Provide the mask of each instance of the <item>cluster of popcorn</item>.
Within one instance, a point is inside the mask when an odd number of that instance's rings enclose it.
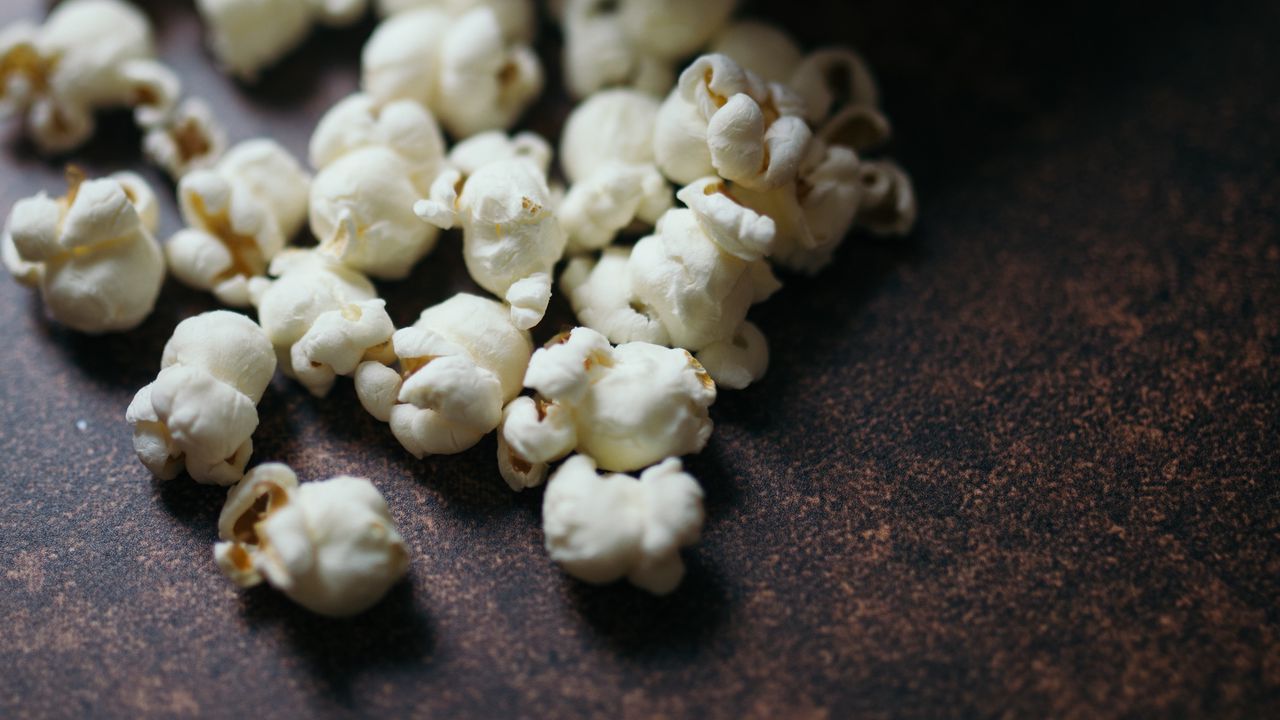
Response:
[[[769,359],[766,337],[747,314],[782,288],[775,271],[817,273],[855,226],[880,234],[906,233],[917,211],[909,177],[893,162],[865,157],[890,135],[873,80],[859,56],[844,47],[805,53],[780,29],[732,19],[734,0],[561,0],[550,11],[564,32],[565,85],[582,101],[568,116],[558,146],[564,184],[553,174],[553,146],[538,134],[511,130],[544,85],[541,64],[532,50],[536,17],[529,0],[379,0],[372,5],[384,18],[364,46],[359,90],[335,104],[318,122],[307,149],[310,170],[270,138],[247,139],[229,148],[209,109],[197,101],[178,103],[178,79],[154,58],[146,17],[118,0],[70,0],[41,25],[10,28],[0,37],[4,108],[23,112],[39,147],[61,153],[89,137],[96,108],[131,106],[144,129],[146,154],[174,177],[183,228],[160,245],[156,196],[139,177],[126,172],[93,181],[71,170],[66,197],[30,197],[12,208],[0,247],[3,264],[19,282],[38,287],[51,317],[88,333],[129,330],[150,315],[166,273],[258,318],[220,309],[181,321],[165,347],[156,381],[139,390],[126,414],[139,458],[156,477],[230,486],[213,556],[224,573],[242,588],[266,582],[313,612],[341,616],[365,611],[408,572],[409,552],[379,491],[367,480],[345,476],[301,484],[291,469],[272,462],[248,468],[261,400],[277,368],[320,398],[342,377],[351,377],[360,405],[416,457],[464,452],[496,432],[497,472],[515,492],[544,485],[543,524],[547,553],[569,574],[593,584],[625,579],[654,594],[671,593],[685,573],[679,551],[697,541],[703,523],[702,490],[679,459],[702,451],[714,431],[709,411],[720,388],[742,389],[764,377]],[[297,45],[314,24],[349,25],[368,10],[369,0],[198,0],[214,52],[227,70],[248,81]],[[463,292],[425,309],[411,326],[396,328],[374,281],[402,281],[449,233],[459,235],[467,273],[487,297]],[[555,292],[562,292],[580,323],[535,349],[534,339]],[[111,20],[118,33],[89,33],[87,27]],[[293,245],[305,224],[317,245]]]

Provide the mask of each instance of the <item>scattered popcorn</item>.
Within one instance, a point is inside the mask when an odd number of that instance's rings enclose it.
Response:
[[[16,202],[7,221],[0,254],[7,269],[20,283],[39,288],[45,307],[54,320],[82,332],[93,334],[133,329],[153,311],[164,277],[164,257],[153,234],[159,218],[154,194],[141,177],[121,172],[104,179],[88,180],[75,168],[68,168],[68,195],[54,200],[44,193]]]
[[[325,396],[338,375],[352,375],[360,362],[367,359],[390,363],[395,360],[391,354],[390,341],[394,328],[373,286],[363,275],[314,250],[293,249],[284,251],[271,262],[270,271],[276,280],[255,279],[250,288],[260,321],[275,349],[281,369],[289,376],[297,378],[316,396]]]
[[[543,502],[543,526],[546,548],[552,560],[574,577],[592,584],[610,583],[622,578],[657,596],[671,593],[683,579],[685,569],[679,550],[697,542],[704,519],[703,493],[695,478],[684,472],[680,460],[671,458],[642,472],[639,479],[623,474],[597,475],[596,464],[590,457],[577,455],[564,462],[548,483]]]
[[[148,18],[133,6],[119,0],[70,0],[56,5],[41,27],[28,23],[13,24],[0,33],[0,116],[24,114],[27,127],[41,153],[59,154],[79,146],[91,136],[95,127],[94,112],[102,108],[132,107],[140,124],[147,127],[169,112],[179,93],[179,82],[172,72],[156,61]]]
[[[667,176],[678,183],[687,184],[704,176],[718,174],[724,178],[753,188],[768,189],[779,187],[793,181],[812,134],[801,115],[803,109],[800,99],[783,85],[766,82],[722,54],[701,56],[681,74],[677,87],[669,94],[659,110],[654,138],[654,150],[658,165]]]
[[[715,401],[716,386],[699,363],[686,351],[636,341],[612,347],[602,334],[580,326],[533,354],[523,384],[537,392],[537,396],[515,398],[505,416],[501,431],[510,455],[500,466],[536,466],[560,459],[575,450],[593,457],[603,469],[629,471],[645,467],[669,457],[701,452],[713,428],[706,409]],[[506,478],[514,486],[517,480]]]
[[[218,523],[220,541],[214,546],[214,558],[222,572],[240,587],[249,588],[265,581],[311,612],[332,617],[346,617],[358,614],[375,605],[409,570],[409,554],[382,496],[368,479],[340,476],[324,481],[299,484],[293,471],[283,464],[269,463],[257,466],[230,490]]]
[[[544,172],[535,160],[514,157],[490,161],[465,175],[455,169],[442,174],[432,186],[430,198],[416,203],[414,210],[424,221],[444,230],[459,225],[463,228],[464,258],[469,274],[480,286],[505,300],[510,307],[511,319],[518,329],[530,329],[543,318],[551,295],[551,272],[565,249],[565,237],[551,205],[553,201]]]
[[[180,322],[165,347],[157,380],[138,391],[126,412],[126,419],[134,429],[134,447],[142,463],[161,480],[173,479],[185,468],[196,483],[231,485],[240,479],[252,451],[251,435],[258,425],[257,404],[276,369],[276,358],[266,334],[254,321],[231,311],[205,312]]]
[[[516,7],[518,3],[455,2],[451,3],[424,3],[420,7],[393,15],[382,22],[366,44],[362,54],[362,90],[381,105],[396,100],[413,100],[434,112],[452,135],[461,139],[486,130],[509,128],[543,88],[543,74],[537,56],[519,35],[505,32],[503,8]],[[450,10],[461,11],[464,5],[469,9],[456,15]]]
[[[250,305],[249,281],[265,274],[269,262],[299,230],[306,213],[309,176],[286,150],[270,139],[245,141],[232,148],[213,169],[193,171],[183,176],[178,186],[179,205],[187,228],[176,233],[165,246],[170,268],[179,280],[197,289],[211,290],[222,303],[241,308]]]
[[[226,133],[207,104],[201,100],[192,98],[184,101],[169,115],[150,126],[143,137],[143,152],[149,160],[163,169],[172,179],[179,180],[189,172],[210,167],[220,159],[226,147]]]
[[[391,340],[399,364],[399,371],[373,361],[361,363],[355,374],[355,386],[362,405],[377,419],[390,423],[393,434],[408,451],[420,458],[428,454],[452,454],[468,449],[500,424],[503,406],[519,393],[532,349],[529,334],[513,324],[504,306],[494,301],[467,294],[460,294],[424,311],[414,326],[396,331]]]

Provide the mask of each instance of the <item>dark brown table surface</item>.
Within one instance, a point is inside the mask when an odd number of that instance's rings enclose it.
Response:
[[[1280,8],[1266,1],[1128,9],[1121,3],[1070,3],[1049,12],[1009,1],[962,8],[960,3],[755,3],[811,42],[854,41],[875,67],[898,135],[890,151],[915,175],[923,211],[908,241],[851,240],[820,278],[796,279],[753,315],[771,340],[774,361],[766,380],[744,392],[724,391],[713,410],[717,430],[706,452],[688,462],[706,488],[707,524],[680,591],[658,600],[624,586],[592,588],[562,576],[541,550],[540,491],[511,494],[494,470],[492,438],[464,455],[415,461],[357,403],[348,380],[322,401],[278,377],[261,404],[254,461],[285,460],[307,480],[345,473],[370,476],[384,493],[415,557],[408,580],[370,613],[345,623],[314,618],[267,588],[241,593],[218,573],[209,552],[224,491],[181,480],[157,484],[134,458],[123,412],[133,393],[156,374],[162,346],[178,319],[215,306],[211,298],[168,281],[155,316],[131,334],[90,339],[46,322],[39,298],[6,279],[0,285],[0,716],[217,717],[374,715],[511,717],[1276,716],[1280,711],[1280,239]],[[213,69],[189,3],[148,2],[166,59],[218,109],[236,139],[266,133],[301,155],[316,118],[355,86],[360,43],[370,27],[321,33],[253,89],[233,84]],[[41,188],[61,192],[61,162],[73,159],[95,174],[139,165],[138,138],[124,115],[110,115],[93,144],[54,162],[37,157],[9,122],[0,151],[2,209]],[[469,284],[452,237],[406,281],[381,286],[399,324]],[[553,96],[540,105],[532,126],[554,136],[566,104]],[[42,2],[5,0],[0,21],[41,16]],[[163,236],[179,228],[168,184],[147,169],[164,198]]]

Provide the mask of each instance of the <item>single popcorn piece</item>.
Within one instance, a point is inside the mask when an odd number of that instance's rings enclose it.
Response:
[[[629,263],[631,248],[606,248],[597,261],[582,257],[571,259],[561,276],[560,283],[580,323],[603,334],[613,342],[622,343],[639,341],[669,346],[671,339],[657,313],[635,297],[631,290]]]
[[[679,585],[686,571],[679,550],[697,542],[704,520],[703,493],[695,478],[684,472],[680,461],[673,457],[644,471],[638,478],[620,474],[597,475],[596,465],[590,457],[577,455],[564,462],[549,481],[543,502],[543,528],[547,553],[571,576],[592,584],[610,583],[625,577],[629,582],[655,595],[667,595]]]
[[[814,274],[829,264],[836,249],[855,225],[862,225],[875,234],[900,235],[909,232],[914,223],[917,205],[910,179],[897,165],[887,161],[862,160],[852,148],[815,138],[796,182],[773,190],[762,192],[739,186],[731,187],[726,191],[735,201],[775,221],[777,230],[770,261],[793,271]]]
[[[54,320],[76,330],[92,334],[128,330],[138,326],[152,312],[164,278],[164,257],[153,234],[159,218],[154,194],[140,176],[121,172],[104,179],[86,180],[77,168],[68,168],[68,195],[54,200],[43,193],[14,204],[1,240],[4,265],[20,283],[39,288],[47,311]]]
[[[181,321],[164,348],[160,372],[155,381],[137,392],[125,415],[134,432],[134,447],[142,463],[161,480],[173,479],[185,468],[194,481],[205,484],[232,485],[240,479],[252,451],[251,435],[258,425],[256,406],[275,372],[277,358],[264,331],[249,318],[229,311],[211,311]]]
[[[415,181],[414,167],[393,150],[385,146],[372,145],[349,152],[321,169],[311,185],[310,226],[319,243],[319,251],[330,255],[349,267],[379,279],[403,279],[417,262],[434,248],[438,237],[438,229],[420,221],[414,213],[414,203],[429,190]]]
[[[841,127],[868,111],[878,113],[879,93],[873,77],[862,58],[850,48],[834,47],[817,50],[807,55],[796,67],[788,84],[803,101],[805,118],[820,134],[829,140],[848,131]],[[888,134],[887,123],[881,116],[879,121],[885,124],[884,135]],[[854,145],[855,150],[865,149]]]
[[[461,139],[488,130],[509,128],[543,88],[543,74],[537,56],[520,36],[506,32],[503,10],[512,3],[456,2],[430,3],[395,14],[383,21],[367,42],[362,53],[361,89],[380,105],[397,100],[412,100],[433,111],[452,135]]]
[[[525,385],[538,393],[535,397],[522,396],[512,402],[501,426],[505,446],[510,455],[500,466],[535,466],[559,460],[575,450],[593,457],[603,469],[629,472],[668,458],[702,451],[713,427],[707,409],[715,400],[717,386],[689,352],[638,341],[613,347],[602,334],[582,326],[556,338],[552,343],[534,353],[525,376]],[[514,487],[518,479],[507,477]]]
[[[772,24],[751,20],[739,20],[730,23],[721,29],[712,41],[708,52],[727,56],[746,70],[754,73],[767,82],[788,83],[803,60],[803,52],[794,39],[782,29]]]
[[[734,389],[743,389],[764,377],[769,365],[769,352],[766,338],[759,328],[751,321],[744,321],[730,338],[709,344],[697,353],[696,357],[719,387]]]
[[[384,17],[421,9],[431,9],[453,17],[461,16],[481,6],[487,6],[494,12],[505,38],[511,42],[532,43],[537,27],[537,14],[532,0],[375,0],[378,13]]]
[[[557,212],[567,236],[569,251],[576,252],[598,249],[611,243],[619,232],[634,225],[651,227],[672,204],[670,186],[654,164],[652,137],[659,104],[656,99],[635,90],[615,89],[597,93],[576,107],[566,122],[561,142],[561,160],[566,176],[572,184]]]
[[[565,250],[565,236],[551,205],[553,201],[544,172],[536,161],[518,157],[489,161],[466,175],[455,169],[442,174],[432,186],[430,198],[418,202],[413,209],[427,223],[446,230],[460,224],[463,230],[464,258],[469,274],[480,286],[505,300],[510,307],[512,322],[521,330],[533,327],[542,319],[550,299],[552,269]]]
[[[133,107],[136,119],[145,128],[167,115],[181,90],[176,75],[155,60],[151,31],[147,17],[130,4],[119,0],[71,0],[56,5],[41,27],[26,23],[13,24],[0,33],[0,116],[23,114],[33,141],[44,154],[68,152],[88,140],[95,128],[94,112],[111,107]]]
[[[183,176],[178,187],[180,209],[187,227],[173,236],[165,248],[170,268],[181,281],[197,289],[211,290],[222,303],[241,308],[250,305],[249,281],[265,274],[269,262],[299,230],[305,216],[310,177],[287,151],[272,140],[261,139],[243,142],[231,149],[213,169],[194,171]]]
[[[283,464],[269,463],[257,466],[230,490],[218,522],[220,543],[215,544],[213,556],[221,571],[240,587],[247,588],[266,582],[309,611],[331,617],[347,617],[359,614],[376,604],[408,571],[410,557],[382,496],[369,480],[347,476],[299,484],[295,473]]]
[[[261,70],[277,62],[301,43],[316,23],[338,27],[347,26],[359,20],[368,5],[368,0],[197,0],[196,7],[207,28],[209,45],[223,67],[232,74],[246,81],[255,81]]]
[[[272,261],[270,271],[276,280],[256,279],[249,287],[260,321],[275,349],[281,369],[289,376],[297,378],[316,396],[325,396],[338,375],[351,375],[362,360],[394,362],[389,342],[394,328],[374,287],[363,275],[314,250],[291,249],[283,252]]]
[[[460,294],[424,311],[414,326],[399,330],[391,337],[394,353],[399,362],[399,372],[375,361],[363,362],[355,373],[356,390],[362,404],[377,419],[390,423],[393,434],[408,451],[420,458],[428,454],[452,454],[468,449],[500,424],[504,405],[519,393],[532,348],[528,333],[514,326],[505,307],[494,301],[467,294]]]
[[[409,100],[398,100],[379,106],[370,95],[356,93],[335,104],[322,118],[310,139],[309,154],[311,166],[323,169],[349,153],[368,147],[383,147],[396,153],[408,166],[411,180],[419,187],[428,187],[444,167],[445,159],[445,142],[434,116],[420,104]]]
[[[583,97],[605,87],[620,85],[627,86],[655,95],[665,94],[674,82],[674,62],[699,51],[723,25],[736,5],[736,0],[620,0],[566,0],[555,13],[565,34],[564,58],[565,83],[573,96]]]
[[[782,186],[794,180],[812,134],[802,115],[802,101],[783,85],[764,81],[725,56],[713,54],[699,57],[681,75],[677,86],[662,104],[658,114],[654,138],[655,157],[662,172],[677,183],[686,184],[713,174],[755,189],[770,189]]]
[[[225,131],[205,101],[194,98],[183,101],[171,114],[149,127],[143,139],[143,151],[149,160],[163,169],[172,179],[179,180],[189,172],[210,167],[219,160],[226,148],[227,140]]]

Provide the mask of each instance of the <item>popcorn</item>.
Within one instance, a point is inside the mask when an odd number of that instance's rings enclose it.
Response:
[[[462,138],[487,130],[509,128],[543,88],[542,67],[532,49],[516,35],[506,32],[499,10],[515,3],[456,2],[453,11],[466,5],[470,10],[456,13],[430,5],[396,14],[383,21],[367,43],[362,54],[362,90],[380,104],[403,99],[413,100],[434,112],[452,135]]]
[[[69,168],[67,196],[54,200],[44,193],[16,202],[8,219],[2,241],[4,265],[20,283],[39,288],[47,310],[53,319],[78,331],[94,334],[133,329],[152,312],[164,278],[164,257],[153,235],[159,217],[154,195],[143,179],[131,173],[119,173],[100,180],[86,180],[76,168]]]
[[[288,375],[297,378],[316,396],[326,396],[337,375],[351,375],[362,360],[393,362],[390,340],[394,327],[372,285],[363,275],[314,250],[285,250],[272,261],[270,271],[278,280],[257,279],[250,288],[260,321],[275,349],[281,369]]]
[[[349,267],[379,279],[401,279],[408,275],[414,264],[434,248],[438,234],[437,229],[419,221],[413,210],[414,202],[425,194],[426,188],[415,182],[414,167],[392,150],[384,146],[366,146],[345,154],[319,171],[311,186],[310,211],[310,227],[320,243],[319,250],[336,258]]]
[[[316,22],[334,26],[346,26],[358,21],[365,11],[367,0],[196,0],[197,9],[208,28],[210,46],[220,63],[232,74],[246,81],[254,81],[262,69],[275,63],[301,43]]]
[[[877,234],[906,234],[914,223],[916,203],[910,180],[898,166],[889,162],[861,160],[850,147],[827,143],[819,138],[814,141],[796,182],[778,189],[762,192],[739,186],[727,190],[736,201],[776,221],[777,231],[770,260],[793,271],[814,274],[829,263],[836,248],[855,224],[861,224]]]
[[[398,330],[392,337],[394,352],[399,361],[400,372],[373,361],[363,363],[356,369],[355,386],[362,405],[377,419],[390,423],[393,434],[409,452],[420,458],[428,454],[450,454],[460,452],[474,445],[501,422],[503,406],[519,393],[523,374],[532,350],[528,333],[514,326],[502,304],[472,295],[460,294],[424,311],[413,327]]]
[[[561,162],[572,185],[557,213],[568,238],[569,250],[576,252],[598,249],[610,244],[619,232],[634,224],[651,226],[672,204],[670,186],[653,163],[653,130],[659,104],[654,98],[633,90],[616,89],[599,92],[576,107],[566,122],[561,142]]]
[[[793,71],[789,85],[803,101],[805,119],[822,134],[829,139],[849,117],[850,111],[858,109],[875,111],[879,101],[878,89],[865,63],[858,54],[847,48],[835,47],[818,50],[806,56]]]
[[[601,0],[567,0],[557,14],[565,34],[564,65],[566,86],[574,97],[584,97],[604,87],[622,85],[655,95],[665,94],[674,82],[674,62],[702,48],[724,23],[736,4],[735,0],[711,0],[700,2],[681,0],[622,0],[616,3],[606,3]]]
[[[631,290],[629,262],[632,248],[607,248],[595,262],[586,258],[576,258],[570,261],[561,276],[560,283],[580,323],[603,334],[613,342],[622,343],[639,341],[668,346],[672,342],[661,320],[653,309],[646,306],[634,296]]]
[[[714,174],[749,187],[764,190],[782,186],[794,180],[812,133],[802,117],[800,100],[783,85],[765,82],[724,55],[701,56],[681,74],[677,88],[670,93],[659,110],[654,138],[654,150],[658,165],[669,178],[683,184]]]
[[[166,248],[170,268],[181,281],[195,288],[212,291],[221,302],[240,307],[250,305],[249,281],[264,274],[270,261],[299,229],[306,212],[309,176],[289,153],[273,141],[261,139],[244,142],[231,149],[214,169],[194,171],[183,176],[178,187],[180,210],[189,227],[172,236]]]
[[[708,52],[727,56],[747,71],[754,73],[767,82],[788,83],[803,60],[803,52],[797,43],[783,30],[771,24],[750,20],[739,20],[730,23],[721,29],[713,39]]]
[[[623,474],[598,475],[592,458],[580,455],[568,459],[549,481],[543,502],[543,526],[546,548],[551,558],[569,574],[591,584],[604,584],[626,577],[630,583],[658,596],[672,592],[683,578],[685,570],[679,550],[697,542],[704,519],[703,492],[695,479],[683,471],[680,461],[673,457],[643,472],[639,479]]]
[[[19,22],[0,33],[0,115],[25,114],[26,125],[40,151],[49,155],[68,151],[84,143],[94,132],[94,111],[111,107],[132,107],[139,123],[146,127],[169,112],[178,95],[178,79],[166,68],[155,60],[150,27],[145,16],[130,4],[114,0],[70,0],[56,6],[41,27]]]
[[[717,396],[715,384],[696,360],[686,351],[635,341],[613,347],[602,334],[580,326],[532,355],[523,383],[539,395],[513,400],[505,415],[501,431],[510,457],[499,465],[535,466],[560,459],[575,449],[594,458],[605,469],[624,472],[645,467],[668,457],[700,452],[713,430],[707,409]],[[516,486],[518,478],[507,477],[509,483]]]
[[[226,133],[207,104],[200,99],[187,99],[168,116],[149,127],[143,138],[143,151],[148,159],[166,171],[172,179],[179,180],[190,172],[212,166],[222,155],[227,144]]]
[[[258,423],[256,405],[273,376],[277,360],[265,333],[254,321],[230,311],[211,311],[180,322],[165,347],[157,380],[138,391],[126,412],[126,419],[134,429],[134,447],[142,463],[161,480],[172,479],[184,469],[198,483],[228,485],[238,482],[252,452],[251,436]]]
[[[671,210],[659,221],[655,234],[642,239],[634,247],[629,262],[631,292],[644,306],[652,309],[668,332],[673,345],[695,351],[728,337],[743,321],[751,304],[762,301],[780,287],[764,260],[745,261],[726,252],[703,231],[692,210]]]
[[[351,152],[368,147],[383,147],[396,153],[408,166],[410,179],[418,186],[428,188],[445,164],[445,143],[439,127],[431,113],[418,103],[407,100],[398,100],[380,106],[367,94],[353,94],[336,104],[322,117],[310,140],[309,153],[311,165],[316,168],[325,168]]]
[[[432,186],[431,197],[416,204],[414,210],[423,220],[445,230],[460,224],[463,230],[464,258],[469,274],[481,287],[501,297],[509,304],[512,322],[521,330],[535,326],[544,315],[551,296],[551,272],[565,249],[565,236],[551,207],[552,199],[544,173],[535,161],[516,157],[491,161],[464,175],[456,169],[442,174]]]
[[[766,338],[758,327],[750,321],[744,321],[730,339],[713,342],[702,349],[695,356],[719,387],[734,389],[743,389],[762,378],[767,370],[769,362],[769,352]]]
[[[572,184],[584,179],[597,170],[615,163],[634,165],[652,165],[654,161],[653,138],[660,102],[645,93],[627,89],[611,89],[595,93],[575,107],[565,122],[560,145],[560,160],[567,178]]]
[[[347,617],[361,613],[375,604],[408,572],[409,554],[382,496],[368,479],[345,476],[300,485],[293,471],[281,463],[268,463],[256,467],[230,490],[218,522],[219,538],[213,553],[219,568],[240,587],[254,587],[264,580],[310,611],[330,617]]]
[[[537,25],[536,11],[531,0],[375,0],[380,15],[385,17],[419,9],[431,9],[455,18],[479,7],[488,6],[496,16],[504,37],[510,42],[532,43]]]

